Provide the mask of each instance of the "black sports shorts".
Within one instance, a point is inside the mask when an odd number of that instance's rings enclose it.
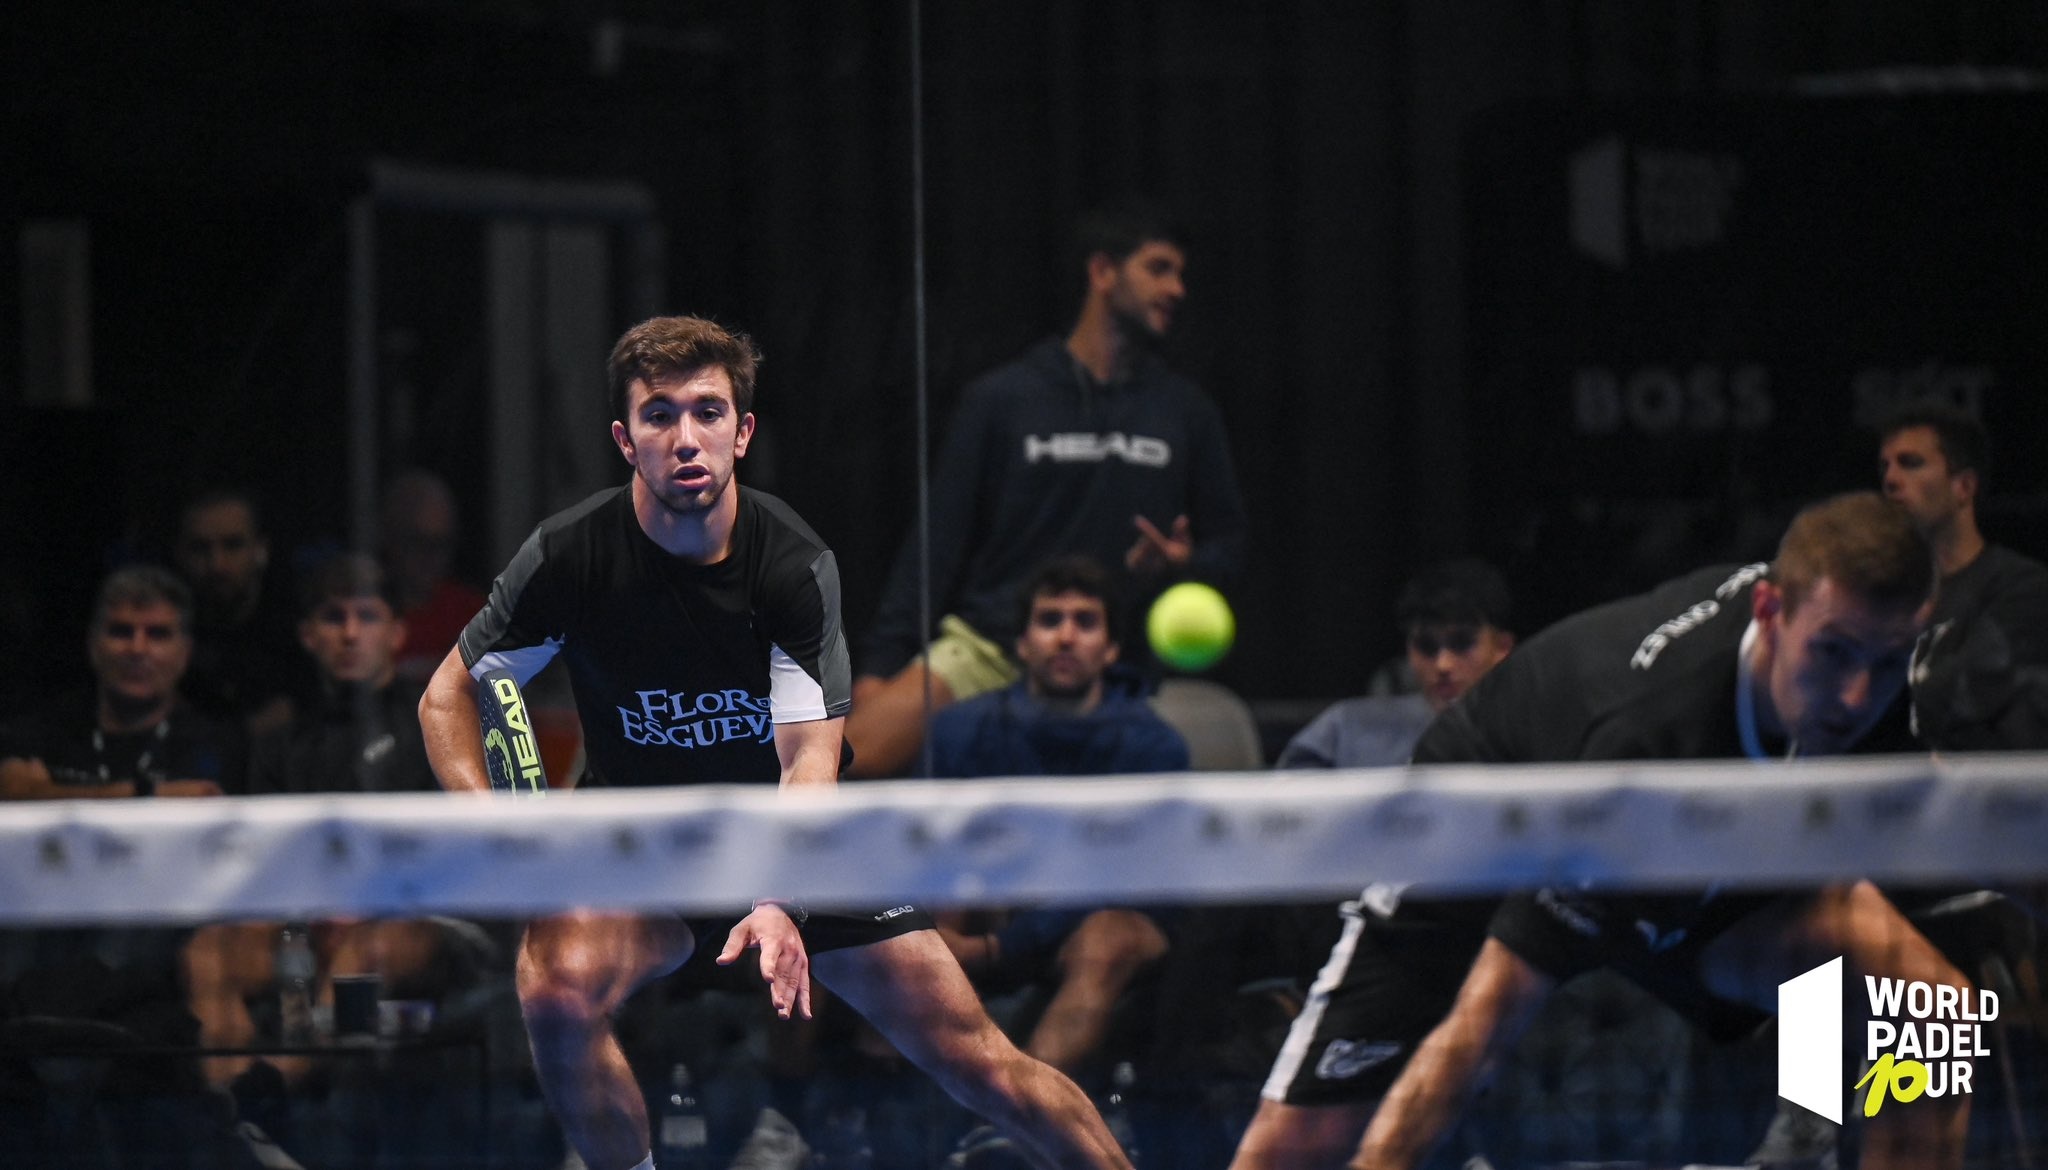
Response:
[[[1385,1095],[1422,1039],[1448,1014],[1478,949],[1493,900],[1379,905],[1390,917],[1366,908],[1379,886],[1359,900],[1342,905],[1343,932],[1317,976],[1262,1089],[1262,1097],[1292,1105],[1321,1106],[1370,1103]]]

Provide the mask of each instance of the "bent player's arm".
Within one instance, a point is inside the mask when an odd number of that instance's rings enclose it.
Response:
[[[837,783],[843,735],[844,716],[827,719],[776,724],[774,728],[775,745],[780,765],[780,781],[783,788],[806,786],[831,786]]]
[[[1418,1166],[1458,1118],[1473,1093],[1484,1082],[1552,988],[1554,981],[1491,937],[1481,949],[1450,1013],[1426,1038],[1378,1108],[1351,1167],[1385,1170]]]
[[[491,787],[479,735],[481,713],[476,699],[473,680],[458,647],[451,650],[431,676],[418,708],[429,763],[442,786],[449,791],[490,792]]]

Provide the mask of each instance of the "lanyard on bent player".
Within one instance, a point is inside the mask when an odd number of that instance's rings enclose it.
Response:
[[[1742,637],[1738,650],[1738,667],[1735,699],[1739,733],[1745,754],[1752,760],[1765,761],[1771,759],[1762,746],[1757,724],[1754,678],[1751,665],[1751,652],[1758,634],[1757,623],[1752,618]],[[1797,758],[1797,743],[1788,736],[1788,747],[1783,759],[1790,760]]]

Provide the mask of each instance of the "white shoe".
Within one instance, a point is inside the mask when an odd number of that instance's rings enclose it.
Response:
[[[796,1126],[787,1118],[772,1107],[763,1107],[755,1126],[736,1154],[728,1170],[798,1170],[806,1165],[811,1152]]]

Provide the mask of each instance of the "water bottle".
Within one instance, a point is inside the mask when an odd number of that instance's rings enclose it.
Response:
[[[281,931],[275,958],[275,975],[278,985],[281,1041],[288,1044],[307,1044],[316,1039],[313,1009],[313,992],[317,966],[308,926],[303,923],[287,923]]]
[[[867,1127],[867,1116],[864,1109],[855,1105],[841,1105],[829,1109],[824,1116],[810,1165],[815,1170],[870,1170],[875,1159]]]
[[[1136,1079],[1136,1073],[1132,1061],[1121,1061],[1114,1066],[1111,1074],[1109,1092],[1101,1112],[1105,1124],[1134,1167],[1140,1162],[1136,1127],[1131,1108],[1132,1094]]]
[[[672,1067],[668,1093],[662,1105],[658,1125],[658,1145],[655,1161],[660,1170],[711,1170],[708,1149],[708,1124],[706,1115],[695,1094],[691,1074],[685,1064],[678,1062]]]

